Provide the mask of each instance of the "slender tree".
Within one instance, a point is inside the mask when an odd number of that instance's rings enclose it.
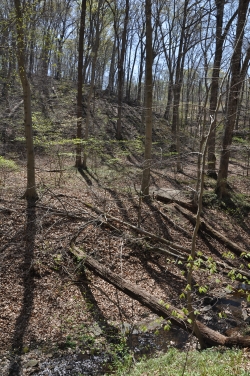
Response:
[[[231,60],[231,79],[228,100],[228,109],[223,138],[222,143],[222,147],[218,177],[216,189],[217,194],[222,198],[229,195],[227,184],[230,153],[230,148],[232,143],[233,131],[237,113],[238,103],[242,85],[248,68],[250,57],[250,47],[248,47],[243,63],[241,65],[242,57],[242,51],[244,32],[250,0],[239,0],[238,17],[234,49]]]
[[[77,139],[80,140],[82,137],[82,100],[83,72],[83,51],[84,35],[85,29],[86,7],[86,0],[82,0],[81,10],[80,27],[79,33],[78,56],[78,80],[77,103]],[[81,141],[78,141],[76,149],[76,167],[80,167],[82,163],[81,152]]]
[[[152,96],[153,88],[152,86],[153,82],[152,72],[153,60],[152,37],[152,5],[151,0],[146,0],[145,4],[146,24],[146,59],[145,82],[145,129],[145,145],[144,162],[142,180],[141,187],[141,191],[144,196],[149,194],[150,176],[151,155],[152,145],[152,102],[153,94]]]
[[[238,8],[233,15],[227,23],[223,33],[223,28],[224,10],[225,2],[220,0],[215,0],[216,10],[216,36],[215,47],[214,60],[212,74],[212,78],[210,92],[210,114],[213,118],[215,115],[215,111],[218,98],[218,93],[220,72],[223,50],[223,45],[231,25],[233,21],[236,17],[238,12]],[[216,133],[216,119],[214,119],[213,124],[210,135],[208,141],[208,168],[207,173],[210,177],[217,178],[216,167],[215,147]]]
[[[17,44],[17,57],[19,70],[19,74],[22,86],[23,92],[24,114],[24,122],[26,143],[27,155],[27,188],[24,196],[28,199],[37,199],[38,196],[36,191],[35,172],[35,158],[33,142],[32,118],[31,105],[31,91],[30,86],[26,72],[25,61],[25,54],[24,33],[23,10],[20,0],[14,0],[16,16],[16,22]]]

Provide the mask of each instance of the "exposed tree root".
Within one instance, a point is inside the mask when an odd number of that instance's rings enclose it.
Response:
[[[93,258],[87,255],[77,247],[72,247],[70,250],[73,255],[77,257],[78,260],[82,258],[84,265],[93,271],[106,281],[110,283],[118,289],[132,298],[135,299],[145,306],[149,308],[151,311],[164,318],[171,321],[171,323],[178,326],[191,333],[192,333],[192,328],[187,320],[187,316],[180,310],[170,304],[165,302],[163,303],[155,297],[136,285],[126,280],[109,270],[106,266],[102,265]],[[225,346],[230,347],[234,346],[245,347],[250,347],[250,337],[227,337],[209,328],[198,320],[196,322],[203,339],[207,346]]]

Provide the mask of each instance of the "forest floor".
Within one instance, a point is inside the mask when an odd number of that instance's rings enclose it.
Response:
[[[166,323],[137,301],[129,297],[90,271],[74,258],[69,251],[74,244],[119,275],[144,289],[164,302],[168,302],[178,308],[186,307],[186,302],[180,297],[186,286],[185,262],[180,263],[178,258],[148,250],[142,245],[149,244],[155,247],[170,249],[159,240],[164,238],[190,250],[193,225],[178,209],[184,197],[187,202],[191,202],[192,191],[195,187],[197,156],[188,150],[183,155],[183,173],[177,173],[174,168],[175,156],[164,155],[162,144],[156,151],[151,176],[151,192],[164,188],[176,196],[168,203],[161,203],[153,193],[150,199],[140,205],[138,193],[141,178],[142,158],[139,141],[135,141],[134,128],[126,131],[131,135],[131,144],[116,148],[109,145],[101,155],[96,151],[101,145],[93,147],[88,171],[74,169],[74,156],[67,151],[51,154],[41,152],[41,146],[37,145],[37,186],[39,198],[35,206],[27,206],[27,202],[21,198],[25,188],[25,161],[14,147],[4,156],[17,161],[18,171],[1,170],[0,217],[1,298],[0,303],[0,375],[45,375],[102,374],[111,372],[109,366],[128,352],[121,334],[126,334],[128,347],[135,357],[157,350],[164,351],[170,346],[184,348],[197,345],[196,341],[180,329],[172,327],[169,333],[163,330]],[[207,224],[245,250],[246,254],[240,256],[211,236],[203,232],[197,236],[197,248],[210,262],[194,271],[194,306],[199,312],[199,319],[212,328],[227,335],[250,334],[250,308],[247,295],[250,284],[248,278],[233,270],[249,272],[250,196],[250,181],[243,167],[245,160],[231,160],[229,181],[232,191],[232,203],[221,203],[214,194],[215,181],[206,177],[203,212],[202,217]],[[160,237],[158,241],[139,234],[125,224],[131,224]],[[215,269],[215,263],[224,261],[231,272],[231,278],[220,268]],[[126,116],[132,116],[136,126],[136,110],[127,106]],[[120,222],[113,222],[109,228],[106,224],[108,215],[118,218]],[[60,371],[59,363],[64,365],[64,371]],[[102,214],[98,214],[93,208],[98,208]]]

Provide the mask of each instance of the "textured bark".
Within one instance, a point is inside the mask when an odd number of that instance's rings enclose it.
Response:
[[[216,115],[215,111],[217,106],[219,85],[219,79],[220,71],[223,49],[223,45],[227,34],[231,25],[237,14],[238,10],[235,12],[226,25],[224,33],[222,33],[224,12],[224,8],[225,2],[220,0],[216,0],[216,7],[217,11],[216,18],[216,43],[212,76],[211,86],[210,93],[210,115],[215,118],[211,131],[208,142],[208,169],[207,173],[210,177],[217,178],[216,167],[215,145],[216,135]]]
[[[85,129],[85,133],[84,137],[85,141],[88,139],[89,135],[89,131],[91,112],[91,99],[93,94],[95,81],[96,67],[97,58],[100,40],[100,27],[99,23],[100,19],[100,9],[103,0],[99,0],[98,3],[97,16],[95,24],[95,31],[96,29],[95,39],[92,52],[93,56],[91,69],[91,73],[90,84],[87,102],[87,109]],[[87,170],[87,157],[86,146],[84,152],[83,164],[83,168]]]
[[[121,141],[122,135],[121,133],[122,127],[121,119],[122,115],[122,100],[123,96],[124,76],[124,62],[126,49],[127,29],[128,22],[129,18],[129,0],[126,0],[125,12],[124,25],[122,36],[122,43],[120,56],[118,62],[118,117],[117,121],[116,138]]]
[[[145,12],[146,14],[146,62],[145,85],[145,124],[145,144],[144,161],[142,178],[141,189],[142,195],[145,196],[149,195],[150,175],[151,160],[152,140],[152,99],[153,83],[152,70],[153,60],[152,37],[152,29],[151,20],[152,16],[151,11],[152,3],[151,5],[151,0],[146,0]]]
[[[242,50],[244,31],[248,8],[250,0],[239,0],[238,17],[234,50],[231,60],[231,79],[229,95],[227,116],[222,144],[222,149],[221,153],[219,170],[216,191],[220,199],[229,195],[227,184],[228,172],[230,153],[230,148],[232,143],[233,131],[235,123],[240,93],[243,81],[247,70],[250,57],[250,46],[248,49],[243,63],[241,67],[242,54]]]
[[[23,93],[24,115],[24,122],[26,143],[27,155],[27,188],[24,196],[28,199],[37,199],[38,197],[36,190],[35,173],[35,158],[33,142],[32,118],[31,105],[31,93],[30,86],[26,72],[25,61],[25,53],[24,34],[23,15],[23,11],[19,0],[15,0],[16,23],[17,41],[17,57],[19,70],[19,74],[22,85]]]
[[[82,136],[82,96],[83,74],[83,47],[85,28],[86,6],[86,0],[82,0],[82,5],[80,23],[79,37],[78,54],[78,81],[77,104],[77,136],[76,134],[77,139],[81,140]],[[75,162],[76,167],[80,168],[82,163],[81,154],[81,145],[80,141],[77,145],[76,150],[76,164]]]
[[[193,332],[191,325],[187,322],[188,317],[179,309],[166,302],[162,303],[161,300],[146,291],[138,286],[124,279],[110,270],[105,266],[96,261],[95,259],[87,255],[77,248],[73,246],[70,250],[73,255],[76,256],[78,260],[82,259],[85,267],[87,267],[106,281],[114,286],[121,291],[142,304],[161,317],[171,321],[171,323],[191,333]],[[250,346],[250,337],[227,337],[209,328],[199,321],[196,321],[197,327],[201,335],[204,342],[207,346],[219,346],[219,345],[231,347],[236,345],[242,347],[246,347]]]

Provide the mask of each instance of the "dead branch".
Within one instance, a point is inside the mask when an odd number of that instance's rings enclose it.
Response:
[[[212,226],[211,226],[202,219],[201,218],[200,225],[200,230],[208,234],[217,240],[223,245],[224,245],[234,252],[236,254],[240,256],[241,254],[246,252],[246,250],[230,240],[220,233],[212,228]],[[191,224],[195,224],[196,218],[192,214],[188,213],[185,209],[180,206],[176,204],[175,205],[176,209],[183,214],[183,216],[190,220]]]
[[[175,228],[188,238],[192,239],[192,235],[188,233],[185,229],[178,225],[173,221],[164,213],[160,210],[159,211],[160,213],[163,218],[165,219]]]
[[[165,239],[149,232],[135,226],[129,223],[112,216],[106,213],[104,213],[97,208],[96,208],[89,204],[82,202],[85,206],[91,209],[98,214],[104,216],[104,218],[108,219],[112,221],[115,221],[125,226],[126,226],[140,234],[141,234],[152,239],[154,239],[169,246],[170,247],[176,250],[182,251],[186,253],[190,252],[189,248],[183,247],[179,245]]]
[[[121,291],[150,309],[151,311],[164,318],[171,321],[171,323],[191,333],[192,333],[192,328],[187,320],[187,316],[179,309],[165,302],[163,303],[157,298],[136,285],[124,279],[110,270],[105,266],[101,264],[91,257],[86,254],[77,247],[72,247],[70,251],[78,260],[82,260],[85,266],[93,271],[103,279],[114,286]],[[246,347],[250,347],[250,337],[227,337],[211,329],[199,321],[196,321],[198,327],[203,339],[207,346],[225,346],[230,347],[235,346]]]
[[[14,114],[23,103],[23,100],[21,100],[17,105],[13,107],[13,108],[8,115],[8,118],[12,118],[14,115]]]

